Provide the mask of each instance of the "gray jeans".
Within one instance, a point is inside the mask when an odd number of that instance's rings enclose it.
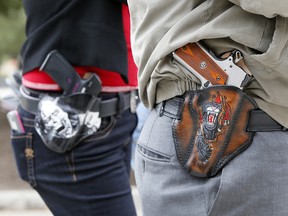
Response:
[[[256,132],[253,142],[249,148],[229,162],[218,175],[212,178],[199,178],[189,175],[181,166],[177,158],[172,137],[172,129],[171,127],[173,119],[165,116],[159,117],[155,109],[150,114],[143,128],[140,136],[138,142],[136,154],[136,181],[142,201],[143,216],[246,216],[288,216],[288,132]]]

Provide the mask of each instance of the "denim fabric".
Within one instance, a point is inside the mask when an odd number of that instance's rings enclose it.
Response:
[[[192,176],[182,168],[177,158],[172,137],[172,125],[173,119],[165,116],[160,117],[154,108],[151,112],[145,123],[139,138],[135,158],[135,173],[136,181],[142,202],[143,216],[159,216],[163,215],[168,216],[283,216],[288,215],[288,156],[287,152],[288,142],[288,131],[262,132],[256,133],[251,146],[228,163],[219,174],[212,178],[198,178]]]
[[[25,128],[25,134],[19,134],[12,130],[12,144],[20,177],[31,185],[40,195],[55,216],[117,216],[134,216],[136,213],[131,193],[129,178],[131,151],[131,136],[137,122],[137,118],[135,114],[131,114],[129,110],[125,111],[120,117],[111,117],[103,119],[102,125],[100,131],[87,138],[78,145],[71,151],[63,154],[52,151],[46,147],[34,129],[34,115],[19,107],[18,110]]]

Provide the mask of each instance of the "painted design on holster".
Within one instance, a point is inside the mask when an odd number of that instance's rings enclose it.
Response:
[[[203,103],[201,107],[201,111],[199,119],[199,130],[197,131],[197,135],[195,140],[199,158],[202,163],[207,163],[212,154],[213,148],[213,144],[217,143],[217,138],[221,133],[221,129],[229,124],[231,119],[230,113],[231,115],[231,108],[227,101],[227,97],[218,93],[211,95],[211,99]]]

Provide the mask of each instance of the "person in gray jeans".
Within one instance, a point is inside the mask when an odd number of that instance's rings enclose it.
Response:
[[[225,1],[205,0],[160,1],[128,0],[132,25],[132,47],[134,58],[139,70],[140,97],[144,105],[151,110],[143,128],[136,149],[136,181],[141,197],[144,216],[156,216],[160,215],[173,216],[220,216],[283,216],[288,214],[288,157],[286,153],[288,145],[288,87],[288,57],[287,53],[288,35],[288,3],[282,0],[276,2],[268,1],[229,0]],[[228,160],[214,175],[198,176],[187,165],[195,155],[202,160],[202,165],[208,164],[215,149],[208,145],[208,151],[195,145],[195,137],[191,136],[186,142],[189,152],[179,145],[191,130],[187,130],[194,127],[200,132],[199,126],[192,121],[185,124],[188,116],[196,116],[199,122],[205,120],[192,112],[194,105],[190,99],[196,95],[201,95],[205,100],[210,96],[204,93],[210,89],[226,87],[209,87],[204,90],[200,88],[200,80],[173,57],[173,52],[179,48],[198,41],[219,58],[222,54],[235,50],[240,51],[253,78],[243,90],[237,90],[252,102],[254,107],[251,112],[240,112],[248,117],[243,131],[247,133],[249,127],[253,124],[251,143]],[[219,119],[216,135],[224,131],[224,123],[219,127],[221,121]],[[176,125],[182,123],[182,131],[186,128],[186,132],[179,135]],[[260,112],[262,117],[255,117],[254,111]],[[226,96],[220,95],[223,104]],[[210,100],[216,103],[217,95]],[[231,109],[226,105],[226,113]],[[241,122],[240,118],[233,123]],[[187,94],[190,98],[187,104]]]

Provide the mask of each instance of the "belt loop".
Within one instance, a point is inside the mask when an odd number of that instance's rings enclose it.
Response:
[[[158,116],[161,117],[163,116],[164,111],[165,101],[163,101],[159,103],[158,106]]]
[[[139,97],[137,91],[138,90],[132,90],[130,93],[130,109],[131,113],[136,113],[137,107],[139,103]]]
[[[178,97],[174,97],[174,98],[163,101],[157,104],[156,108],[157,110],[158,116],[160,117],[164,115],[171,118],[175,119],[175,118],[179,120],[181,118],[183,110],[183,106],[184,102],[183,98]]]
[[[117,94],[118,101],[117,106],[117,110],[116,117],[119,118],[120,118],[123,112],[124,112],[125,104],[124,93],[120,92]]]

